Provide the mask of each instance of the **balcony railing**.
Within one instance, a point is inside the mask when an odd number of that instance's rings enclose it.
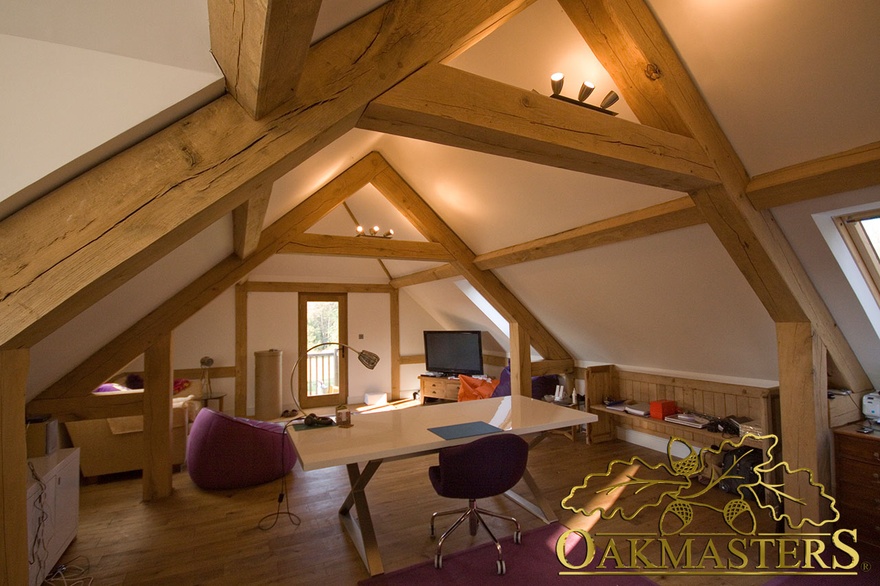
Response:
[[[330,348],[308,354],[306,364],[306,374],[308,383],[307,390],[307,396],[311,397],[335,394],[339,394],[339,367],[338,348]]]

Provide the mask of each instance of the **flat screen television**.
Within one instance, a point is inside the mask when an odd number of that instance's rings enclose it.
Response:
[[[429,372],[441,374],[445,376],[462,374],[469,375],[483,374],[482,346],[481,331],[448,331],[424,331],[424,341],[426,368]]]

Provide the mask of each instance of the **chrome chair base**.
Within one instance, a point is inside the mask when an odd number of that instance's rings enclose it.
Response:
[[[446,538],[466,520],[470,521],[470,534],[475,536],[478,525],[482,525],[491,538],[498,552],[497,567],[497,575],[503,575],[506,571],[506,567],[502,557],[502,550],[500,544],[484,520],[483,515],[510,521],[515,524],[515,531],[513,537],[513,543],[520,544],[522,540],[521,527],[516,518],[498,514],[476,506],[476,499],[470,499],[467,508],[432,513],[430,526],[432,539],[435,535],[434,525],[436,517],[454,514],[460,514],[459,518],[441,536],[438,542],[434,562],[436,568],[442,568],[442,545]]]

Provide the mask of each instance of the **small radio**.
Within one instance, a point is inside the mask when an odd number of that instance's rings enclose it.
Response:
[[[874,391],[863,396],[862,403],[862,411],[865,417],[871,419],[875,419],[880,418],[880,392]]]

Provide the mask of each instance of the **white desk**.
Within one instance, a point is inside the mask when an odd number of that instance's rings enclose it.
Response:
[[[364,489],[383,461],[413,457],[438,451],[442,448],[474,441],[475,436],[446,441],[428,429],[467,422],[482,421],[517,435],[530,434],[595,422],[597,415],[519,396],[513,396],[458,403],[449,403],[354,415],[351,428],[331,427],[290,432],[302,467],[305,471],[340,465],[347,466],[351,490],[339,510],[340,518],[372,576],[384,572]],[[554,521],[555,515],[527,470],[523,477],[537,502],[537,506],[512,491],[507,496],[546,522]],[[357,513],[357,520],[350,516],[352,505]],[[358,465],[366,461],[363,471]]]

